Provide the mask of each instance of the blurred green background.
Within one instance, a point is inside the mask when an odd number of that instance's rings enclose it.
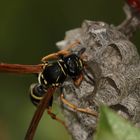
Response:
[[[81,26],[81,24],[85,19],[103,21],[117,25],[125,18],[122,8],[123,4],[123,0],[110,0],[106,1],[102,0],[73,0],[69,1],[63,0],[48,0],[44,1],[42,0],[38,1],[34,0],[6,0],[4,1],[0,1],[0,61],[10,63],[33,64],[41,63],[40,62],[41,57],[57,50],[55,43],[63,39],[64,37],[65,31]],[[31,83],[37,82],[36,76],[32,75],[22,75],[8,74],[0,73],[0,140],[22,140],[24,137],[29,124],[33,114],[36,108],[30,103],[28,90]],[[40,123],[36,133],[35,140],[58,140],[56,139],[66,140],[70,139],[70,137],[64,128],[57,122],[53,120],[45,113]],[[134,43],[138,46],[140,45],[140,41],[138,39],[140,35],[140,32],[137,32],[134,38]],[[61,111],[57,108],[57,104],[54,104],[54,112],[61,116]]]

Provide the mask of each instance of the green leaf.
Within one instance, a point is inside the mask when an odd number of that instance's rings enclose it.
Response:
[[[97,128],[97,132],[95,136],[95,140],[140,140],[140,129],[136,128],[126,120],[121,117],[117,114],[106,107],[102,106],[100,110],[100,114],[99,123]]]

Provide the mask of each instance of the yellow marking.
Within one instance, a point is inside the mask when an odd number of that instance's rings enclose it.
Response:
[[[79,67],[77,60],[76,63],[77,67]]]
[[[44,75],[42,74],[41,73],[41,78],[44,79]]]
[[[60,77],[60,75],[59,75],[56,80],[57,83]]]
[[[59,83],[52,83],[52,86],[56,87],[59,86]]]
[[[81,60],[79,58],[80,66],[83,67],[83,64]]]
[[[66,77],[66,74],[62,66],[58,60],[59,67],[60,65],[62,72],[63,70],[63,72]]]
[[[59,83],[56,83],[56,86],[59,86]]]
[[[40,100],[42,100],[43,97],[39,97],[33,94],[32,90],[31,92],[31,96],[35,99]]]
[[[39,73],[38,77],[38,81],[40,85],[41,84],[41,80],[40,79],[42,75],[42,73]]]
[[[44,82],[46,86],[48,82],[44,79]]]
[[[44,63],[43,65],[43,69],[45,69],[45,68],[48,64],[49,63]]]
[[[63,62],[63,60],[61,59],[58,61]]]
[[[64,62],[64,67],[67,68],[66,64]]]

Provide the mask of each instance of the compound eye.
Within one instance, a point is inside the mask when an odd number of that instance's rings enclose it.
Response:
[[[67,63],[69,67],[70,72],[73,73],[74,73],[76,68],[76,64],[75,61],[71,61],[71,59],[69,59]]]

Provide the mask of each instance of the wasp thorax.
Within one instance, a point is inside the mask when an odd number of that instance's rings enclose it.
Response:
[[[63,65],[65,65],[64,61],[58,60],[58,61],[47,63],[49,64],[45,66],[42,73],[39,75],[39,83],[40,83],[46,86],[56,86],[56,87],[60,85],[65,81],[67,74],[67,70],[65,66]]]

